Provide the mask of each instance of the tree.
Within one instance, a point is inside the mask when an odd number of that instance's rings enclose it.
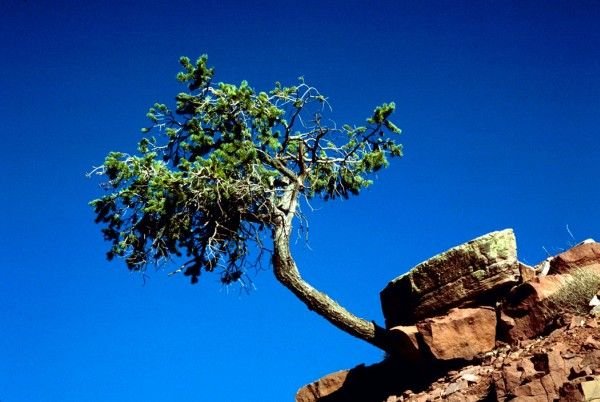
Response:
[[[251,257],[270,253],[274,276],[305,304],[337,327],[382,349],[389,351],[385,331],[374,323],[355,316],[302,279],[290,250],[291,231],[302,200],[318,197],[329,200],[356,195],[371,183],[370,174],[388,165],[388,157],[401,157],[402,149],[392,136],[401,132],[389,119],[395,107],[394,103],[378,105],[364,126],[337,125],[326,120],[323,115],[329,108],[327,98],[300,78],[297,85],[286,87],[278,83],[270,92],[256,92],[244,81],[238,86],[225,83],[213,84],[214,68],[208,68],[205,54],[193,63],[185,56],[179,60],[184,70],[176,76],[190,90],[177,94],[175,111],[162,104],[155,104],[149,111],[150,126],[141,130],[148,135],[140,140],[136,156],[114,151],[108,154],[103,164],[92,172],[105,176],[106,195],[91,202],[105,238],[111,245],[107,258],[122,257],[130,270],[142,271],[150,264],[160,264],[168,260],[184,261],[179,271],[196,283],[203,272],[219,272],[224,285],[240,281]],[[157,133],[157,138],[147,133]]]

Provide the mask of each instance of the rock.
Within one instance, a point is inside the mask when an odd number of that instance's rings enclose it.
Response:
[[[442,395],[444,397],[449,395],[466,388],[468,387],[467,381],[462,380],[450,384],[443,392]]]
[[[546,276],[548,273],[550,269],[550,264],[554,257],[549,257],[534,267],[536,271],[538,276]]]
[[[563,383],[567,381],[568,373],[565,363],[561,355],[559,350],[554,350],[545,354],[545,358],[542,359],[541,362],[542,369],[549,375],[555,385],[555,391],[558,393],[559,388]]]
[[[482,307],[483,308],[458,308],[450,310],[446,315],[427,319],[417,323],[418,332],[423,336],[423,340],[434,357],[439,360],[470,359],[479,354],[487,352],[494,348],[496,337],[496,315],[494,309]]]
[[[443,314],[451,308],[461,306],[479,299],[488,299],[500,289],[518,283],[520,278],[519,266],[516,256],[516,241],[512,229],[508,229],[501,231],[493,232],[451,249],[419,264],[407,273],[391,281],[380,293],[382,307],[387,329],[399,325],[410,325],[421,319]]]
[[[600,243],[594,242],[590,242],[586,243],[582,243],[556,256],[550,263],[550,269],[549,274],[556,274],[567,273],[573,269],[582,268],[588,269],[600,272]]]
[[[349,370],[343,370],[328,375],[318,380],[299,389],[296,395],[296,402],[314,402],[319,401],[319,399],[327,396],[341,389],[348,375]]]
[[[560,395],[559,402],[579,402],[584,401],[583,396],[580,385],[572,382],[568,382],[563,385],[560,389],[559,395]]]
[[[469,373],[465,373],[461,375],[461,378],[469,383],[477,383],[480,379],[480,377],[475,374]]]
[[[519,266],[520,280],[522,282],[527,282],[534,279],[536,276],[536,272],[535,268],[532,267],[521,262],[519,262]]]
[[[557,292],[570,276],[568,275],[550,275],[542,277],[538,277],[528,282],[519,285],[510,291],[501,307],[500,322],[500,332],[499,337],[503,341],[514,343],[520,340],[530,339],[544,332],[555,317],[555,312],[549,309],[549,306],[544,301]]]
[[[592,349],[596,349],[600,350],[600,341],[598,341],[591,335],[587,337],[588,338],[584,341],[584,345],[589,348]]]
[[[548,400],[547,395],[544,387],[539,379],[535,379],[535,380],[517,387],[513,390],[512,394],[516,397],[510,401],[527,401],[534,402],[532,401],[547,402]]]
[[[570,322],[568,326],[569,329],[571,329],[585,325],[586,321],[585,318],[577,315],[575,315],[571,317]]]
[[[597,380],[587,381],[583,382],[580,384],[583,396],[583,401],[589,401],[600,400],[600,379],[595,379]]]
[[[393,342],[394,356],[409,362],[414,362],[422,359],[422,353],[419,340],[421,337],[416,326],[397,326],[390,329],[390,336]]]
[[[594,350],[586,355],[582,360],[579,367],[583,367],[588,366],[592,369],[600,367],[600,350]]]
[[[410,390],[422,391],[428,387],[434,380],[442,375],[443,369],[426,364],[407,363],[390,357],[381,362],[370,365],[360,365],[348,370],[340,371],[326,376],[298,390],[296,397],[296,402],[364,402],[368,401],[381,402],[392,396],[403,395],[404,400],[413,400],[405,396],[414,393]]]

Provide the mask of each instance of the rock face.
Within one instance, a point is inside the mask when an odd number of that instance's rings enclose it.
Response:
[[[600,243],[594,242],[589,242],[580,244],[560,254],[551,260],[550,265],[549,274],[556,274],[567,273],[573,269],[582,268],[598,271],[600,274]]]
[[[522,340],[532,338],[544,332],[551,323],[556,313],[545,302],[550,297],[558,291],[567,281],[569,275],[550,275],[541,277],[535,278],[514,288],[508,293],[504,302],[500,308],[500,320],[499,324],[502,340],[512,343]]]
[[[463,359],[471,359],[475,356],[492,350],[495,346],[496,338],[496,314],[493,308],[457,308],[449,311],[447,315],[426,319],[416,325],[418,329],[434,358],[440,360]]]
[[[300,389],[296,395],[296,402],[312,402],[320,400],[334,393],[342,388],[349,372],[348,370],[342,370],[335,373],[330,374]]]
[[[402,356],[408,362],[415,362],[423,359],[423,355],[422,338],[416,326],[398,326],[390,329],[390,333],[394,340],[395,348],[395,353]]]
[[[299,390],[296,402],[364,402],[435,401],[564,402],[600,399],[600,283],[594,273],[600,274],[600,244],[589,240],[555,257],[550,257],[533,268],[517,261],[514,235],[510,229],[486,235],[434,257],[393,281],[381,292],[382,307],[389,329],[390,357],[382,362],[331,374]],[[574,283],[568,292],[557,293]]]
[[[512,402],[575,402],[596,400],[600,388],[600,318],[588,317],[578,321],[577,325],[558,328],[547,337],[523,342],[520,347],[500,346],[483,357],[476,363],[435,372],[435,366],[403,365],[382,364],[359,368],[364,372],[373,371],[368,375],[357,376],[351,390],[343,391],[345,384],[341,389],[322,398],[295,399],[299,402],[426,402],[430,401],[473,402],[483,401]],[[297,395],[307,395],[304,390],[313,384],[301,389]],[[406,381],[401,381],[413,371],[413,377]],[[416,380],[420,376],[425,378],[421,384]],[[426,370],[431,370],[432,374],[428,378]]]
[[[451,249],[418,265],[407,273],[391,281],[380,294],[383,313],[387,328],[399,325],[410,325],[423,318],[440,315],[452,308],[488,296],[495,291],[517,283],[520,277],[519,265],[516,255],[516,241],[512,229],[493,232]]]

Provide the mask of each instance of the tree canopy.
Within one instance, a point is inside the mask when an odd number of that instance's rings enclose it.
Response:
[[[331,109],[327,98],[301,78],[296,85],[284,86],[277,82],[269,92],[257,92],[244,81],[239,84],[213,83],[214,69],[208,66],[205,54],[194,63],[186,56],[179,59],[183,69],[176,77],[189,90],[177,94],[174,109],[157,102],[147,114],[151,124],[145,128],[136,153],[110,152],[102,165],[92,171],[105,177],[105,195],[91,202],[106,239],[111,245],[107,258],[123,257],[129,270],[142,271],[149,265],[172,260],[184,261],[180,269],[195,284],[203,272],[218,272],[223,284],[239,281],[251,255],[251,242],[260,253],[271,252],[276,276],[302,300],[305,296],[283,279],[293,260],[289,251],[289,236],[294,217],[298,215],[298,201],[317,197],[328,200],[355,195],[372,183],[372,173],[388,165],[388,157],[401,157],[402,149],[395,137],[401,130],[389,119],[395,107],[394,103],[385,103],[375,108],[363,125],[337,124],[326,118]]]

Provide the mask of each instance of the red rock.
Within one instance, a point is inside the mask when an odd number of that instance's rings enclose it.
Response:
[[[535,268],[521,262],[519,262],[519,266],[520,278],[521,282],[527,282],[534,279],[536,276],[536,272]]]
[[[528,383],[517,387],[511,393],[517,398],[510,400],[512,401],[523,400],[532,401],[547,402],[548,400],[546,392],[540,380],[536,379]],[[517,399],[519,398],[528,398],[526,399]]]
[[[540,381],[545,390],[549,400],[554,400],[558,398],[558,388],[559,390],[561,384],[555,384],[553,379],[551,375],[547,375],[540,378]]]
[[[570,318],[570,322],[568,326],[569,329],[572,329],[576,327],[583,326],[585,323],[585,318],[577,315],[575,315]]]
[[[560,353],[560,349],[550,351],[546,354],[547,364],[547,368],[546,372],[550,375],[556,387],[556,391],[558,391],[560,385],[567,381],[567,376],[568,372],[564,361]]]
[[[422,359],[422,353],[419,341],[420,335],[416,326],[397,326],[390,329],[390,334],[393,344],[392,348],[394,352],[394,356],[410,362],[414,362]]]
[[[584,345],[590,348],[595,349],[600,349],[600,342],[595,339],[591,334],[584,342]]]
[[[476,355],[490,351],[494,348],[496,336],[496,315],[494,309],[482,307],[483,308],[458,308],[450,310],[447,315],[426,319],[416,324],[425,343],[435,358],[440,360],[463,359],[470,359]]]
[[[319,399],[327,396],[339,390],[343,385],[349,372],[348,370],[343,370],[328,375],[318,380],[299,389],[296,395],[296,402],[314,402],[319,401]]]
[[[566,275],[548,275],[550,276],[539,277],[515,287],[508,295],[501,308],[500,320],[501,326],[501,330],[500,339],[507,342],[514,343],[520,340],[530,339],[544,332],[555,316],[554,312],[549,310],[543,301],[558,291],[570,276]]]
[[[522,359],[517,365],[518,370],[522,372],[521,379],[525,382],[534,378],[538,377],[539,372],[534,365],[534,363],[529,359]]]
[[[559,402],[579,402],[584,401],[582,392],[578,383],[568,382],[563,385],[560,390],[559,395],[560,395]]]
[[[597,270],[600,274],[600,243],[595,242],[591,242],[578,245],[556,256],[550,263],[550,274],[554,274],[567,273],[572,270],[578,268],[583,268]]]
[[[580,366],[584,367],[585,366],[589,366],[593,369],[598,368],[600,367],[600,350],[594,350],[590,352],[583,358],[583,359],[580,364]]]

